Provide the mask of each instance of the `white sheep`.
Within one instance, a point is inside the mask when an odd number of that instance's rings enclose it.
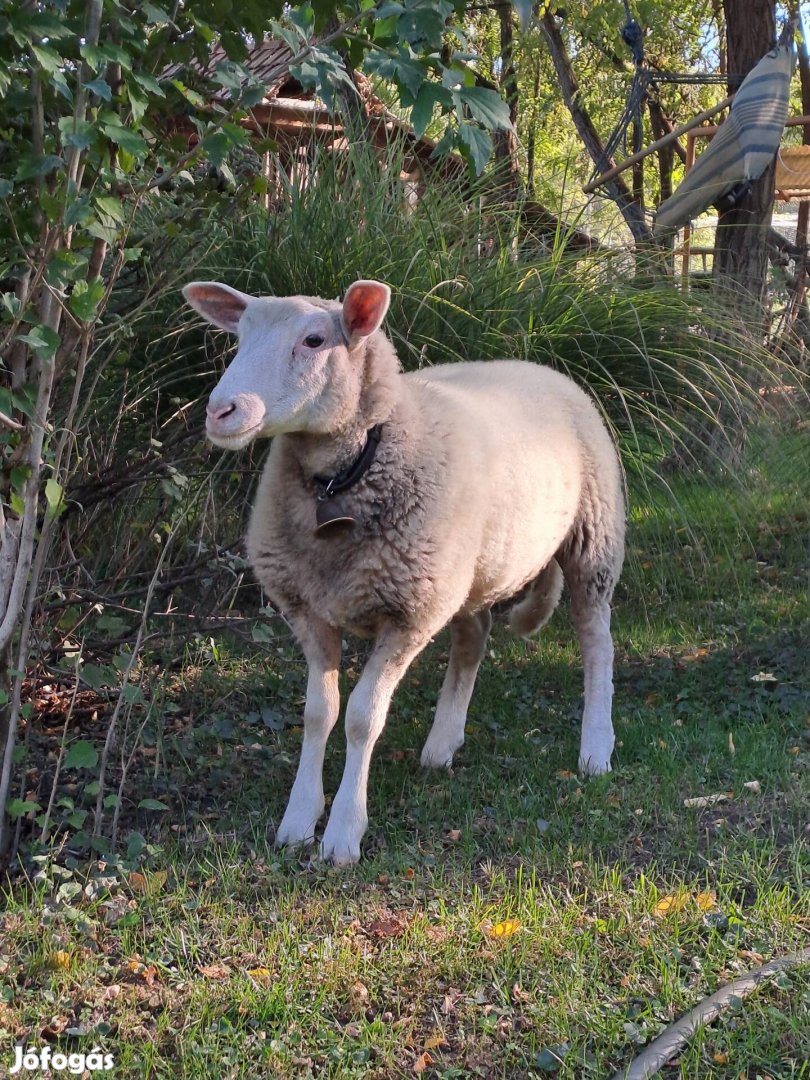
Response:
[[[380,328],[389,305],[390,288],[376,281],[357,281],[341,302],[311,297],[255,298],[218,283],[191,283],[183,291],[188,302],[210,322],[238,335],[238,350],[207,405],[207,436],[218,446],[238,450],[258,436],[274,437],[253,507],[247,543],[255,573],[272,601],[289,619],[308,661],[308,678],[300,765],[276,839],[277,845],[311,843],[324,808],[322,772],[326,744],[339,712],[338,676],[342,629],[375,639],[372,652],[346,707],[346,765],[323,837],[320,854],[337,865],[356,862],[367,825],[367,787],[372,751],[385,723],[392,694],[412,661],[444,626],[450,623],[451,655],[422,760],[424,766],[448,767],[464,739],[466,714],[491,624],[490,607],[527,589],[511,611],[511,628],[524,635],[539,629],[551,615],[566,580],[584,665],[585,692],[579,767],[588,774],[608,772],[614,739],[611,717],[613,651],[610,630],[610,602],[623,560],[624,504],[621,472],[613,442],[589,397],[568,378],[550,369],[519,361],[455,363],[402,374],[393,346]]]

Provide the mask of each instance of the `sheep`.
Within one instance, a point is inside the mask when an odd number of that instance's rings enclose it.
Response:
[[[346,763],[320,846],[320,856],[338,866],[357,862],[367,823],[367,788],[372,751],[383,729],[393,693],[412,661],[444,626],[450,626],[450,659],[421,759],[425,767],[448,768],[463,741],[467,710],[490,630],[492,605],[518,596],[509,621],[514,632],[527,636],[546,624],[567,584],[584,667],[584,706],[578,767],[585,775],[609,772],[613,747],[611,601],[623,560],[625,514],[622,475],[614,443],[588,394],[560,372],[524,361],[457,362],[402,374],[394,348],[381,328],[391,298],[384,283],[362,280],[350,285],[341,303],[314,297],[252,297],[220,283],[191,282],[183,291],[188,303],[214,325],[238,335],[238,351],[209,398],[206,423],[208,439],[218,446],[237,450],[261,435],[274,439],[256,493],[247,536],[247,552],[260,584],[294,629],[308,665],[303,738],[299,765],[275,844],[310,845],[325,807],[322,775],[326,744],[339,712],[338,674],[343,630],[374,639],[370,656],[348,700],[345,717]]]

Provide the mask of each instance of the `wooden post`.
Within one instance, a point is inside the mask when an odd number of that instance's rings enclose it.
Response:
[[[691,225],[688,221],[684,227],[682,249],[682,285],[685,291],[689,286],[690,256],[691,238]],[[696,143],[697,133],[691,130],[687,135],[686,169],[686,175],[693,166],[695,161]]]

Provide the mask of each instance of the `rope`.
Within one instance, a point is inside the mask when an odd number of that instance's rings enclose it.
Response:
[[[736,999],[744,998],[760,985],[763,980],[781,971],[810,962],[810,948],[804,948],[798,952],[771,961],[739,977],[705,999],[677,1021],[653,1042],[625,1068],[616,1073],[613,1080],[647,1080],[656,1073],[683,1048],[696,1031],[713,1020]]]

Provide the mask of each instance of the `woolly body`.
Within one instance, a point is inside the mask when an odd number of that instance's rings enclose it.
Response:
[[[615,451],[591,401],[571,380],[552,370],[517,361],[455,364],[397,376],[398,392],[374,461],[362,483],[341,498],[358,522],[357,528],[334,537],[315,535],[316,487],[306,467],[306,450],[297,436],[281,435],[274,440],[255,500],[248,537],[248,553],[256,574],[271,600],[287,612],[304,606],[313,608],[328,624],[365,636],[376,636],[383,620],[414,627],[440,619],[442,626],[458,613],[469,614],[514,596],[544,569],[576,527],[587,537],[600,538],[604,518],[613,522],[614,563],[621,552],[622,492]],[[607,463],[596,486],[590,477],[594,460]]]
[[[565,576],[583,656],[586,689],[579,766],[589,774],[609,771],[613,743],[610,602],[623,557],[624,511],[620,467],[610,437],[589,397],[564,375],[528,363],[509,361],[452,364],[403,375],[391,343],[380,329],[391,291],[378,282],[356,282],[341,303],[306,297],[253,298],[217,283],[194,283],[184,290],[187,300],[211,321],[239,335],[239,351],[209,399],[207,429],[212,442],[237,449],[261,434],[275,437],[257,492],[248,534],[249,557],[268,596],[287,615],[309,662],[301,761],[276,843],[310,843],[325,806],[321,775],[326,744],[339,712],[338,669],[343,628],[376,639],[371,654],[346,707],[346,766],[321,843],[322,854],[337,864],[356,861],[367,824],[366,797],[372,750],[384,725],[392,694],[411,662],[441,628],[450,623],[451,656],[422,759],[425,766],[449,766],[463,741],[466,714],[491,625],[491,607],[524,591],[509,616],[512,629],[524,635],[544,625],[559,599]],[[371,465],[357,482],[333,498],[337,511],[355,524],[316,533],[320,474],[337,475],[359,459],[369,431],[380,424],[382,435]]]

